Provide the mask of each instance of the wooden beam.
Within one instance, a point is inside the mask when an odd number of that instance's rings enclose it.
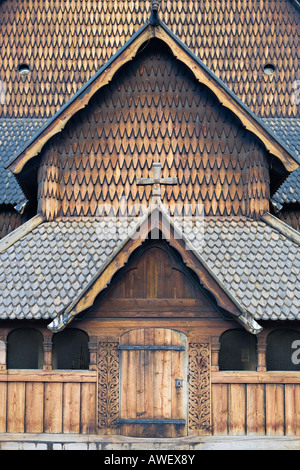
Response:
[[[300,384],[300,372],[294,371],[285,371],[275,372],[271,371],[267,372],[245,371],[220,371],[216,372],[212,372],[211,377],[211,383],[216,384],[263,384],[261,383],[270,384]]]
[[[0,382],[52,382],[83,383],[93,383],[97,381],[97,371],[79,370],[81,371],[62,371],[58,370],[52,371],[34,370],[12,370],[0,372]]]

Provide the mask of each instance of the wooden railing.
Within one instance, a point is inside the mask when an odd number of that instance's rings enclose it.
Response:
[[[0,432],[19,433],[96,433],[96,392],[97,372],[91,371],[35,371],[31,370],[13,371],[0,372]]]
[[[0,433],[77,433],[88,434],[97,433],[96,419],[97,371],[10,371],[0,371]],[[300,435],[300,373],[294,372],[211,372],[211,395],[212,435]]]
[[[211,377],[212,389],[212,427],[214,435],[241,435],[245,434],[272,435],[300,435],[300,373],[294,372],[213,372]]]

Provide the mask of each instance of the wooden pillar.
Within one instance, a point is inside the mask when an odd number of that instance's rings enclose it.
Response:
[[[93,370],[93,371],[97,370],[97,337],[93,336],[91,338],[90,336],[90,341],[88,343],[89,354],[90,354],[89,370]]]
[[[263,372],[267,370],[266,365],[266,335],[258,335],[257,338],[257,371],[259,372]]]
[[[43,369],[44,370],[52,370],[52,347],[53,345],[52,338],[48,337],[47,336],[43,343],[44,356]]]
[[[6,352],[7,348],[7,344],[4,338],[5,337],[0,336],[0,370],[2,370],[2,371],[7,369],[6,356],[7,358]]]
[[[211,371],[215,371],[213,372],[219,371],[219,355],[220,345],[219,336],[213,336],[211,339]]]

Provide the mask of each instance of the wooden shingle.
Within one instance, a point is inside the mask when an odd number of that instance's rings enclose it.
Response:
[[[24,2],[4,0],[0,6],[1,79],[5,85],[6,95],[5,104],[0,107],[1,116],[20,117],[50,117],[120,49],[149,17],[151,8],[151,1],[108,0],[80,2],[69,0],[63,2],[31,0]],[[295,2],[288,0],[267,0],[263,2],[256,0],[234,0],[229,3],[221,0],[184,0],[178,1],[166,0],[161,3],[160,17],[173,32],[215,73],[222,79],[253,112],[262,117],[299,117],[299,111],[292,98],[292,84],[297,80],[300,14]],[[20,75],[17,68],[26,63],[32,71],[27,75]],[[276,68],[273,75],[264,75],[264,66],[271,63]]]

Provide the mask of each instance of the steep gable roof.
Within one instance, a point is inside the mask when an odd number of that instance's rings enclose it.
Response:
[[[12,0],[1,0],[0,9],[1,79],[5,85],[7,98],[0,110],[2,117],[50,117],[101,67],[121,48],[148,18],[151,0],[89,0],[82,2],[70,0],[32,0],[28,1]],[[290,117],[299,115],[299,108],[293,103],[291,89],[293,83],[297,78],[297,55],[299,50],[300,18],[298,0],[232,0],[228,2],[221,0],[162,0],[161,5],[161,17],[167,26],[256,114],[262,117]],[[31,71],[26,77],[18,74],[18,66],[23,63],[28,64]],[[272,76],[264,74],[264,66],[270,62],[276,67]]]
[[[98,90],[109,82],[119,68],[134,57],[140,46],[154,37],[162,40],[169,46],[174,55],[188,66],[199,82],[207,86],[215,95],[222,104],[233,112],[247,129],[257,136],[271,154],[276,156],[284,165],[289,172],[299,167],[300,158],[292,155],[263,122],[249,110],[225,84],[215,75],[168,29],[164,23],[160,22],[154,26],[147,22],[132,37],[75,95],[57,112],[25,147],[8,162],[8,166],[17,176],[21,172],[25,164],[39,153],[45,144],[50,138],[62,130],[71,117],[80,109],[86,106],[91,98]]]

